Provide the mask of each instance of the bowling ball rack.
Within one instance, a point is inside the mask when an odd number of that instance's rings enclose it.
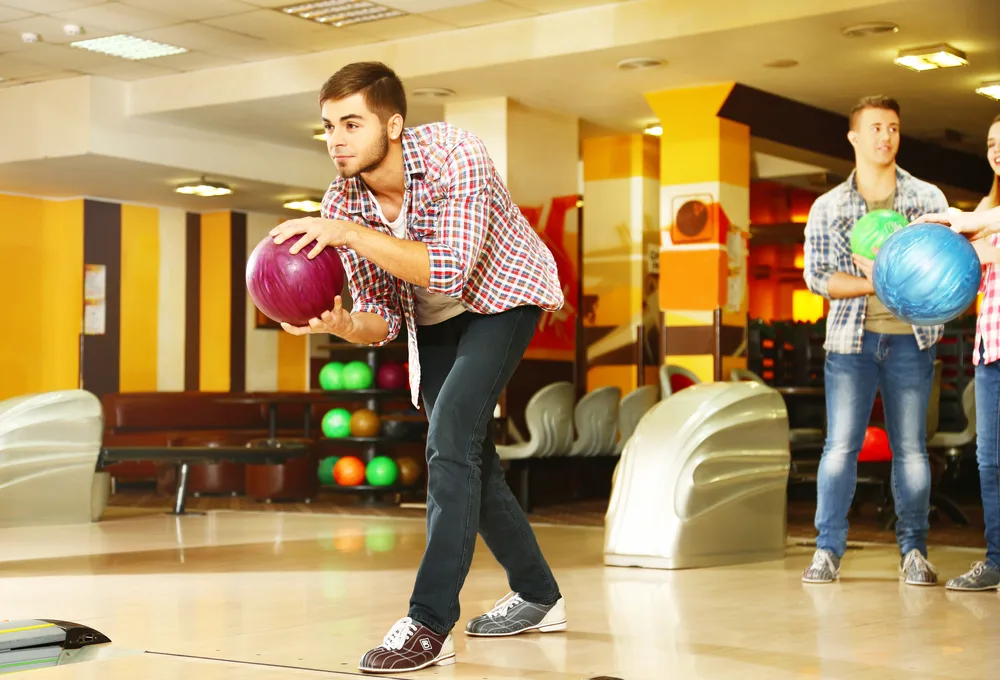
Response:
[[[394,506],[398,504],[400,495],[423,490],[422,482],[407,485],[399,483],[398,478],[395,484],[384,486],[377,486],[366,483],[348,486],[321,482],[321,489],[326,492],[359,496],[359,505],[367,507]],[[346,436],[333,438],[321,437],[317,442],[320,446],[357,447],[358,454],[339,453],[334,455],[357,455],[366,465],[374,458],[381,455],[394,456],[384,449],[395,445],[423,441],[424,437],[379,436],[369,437]],[[364,402],[364,408],[371,410],[381,418],[386,414],[382,402],[405,400],[409,403],[410,389],[384,389],[372,387],[365,389],[323,391],[324,401],[331,403],[331,407],[339,402]],[[378,375],[380,348],[360,347],[336,343],[322,346],[326,349],[342,352],[351,350],[364,352],[373,376]]]

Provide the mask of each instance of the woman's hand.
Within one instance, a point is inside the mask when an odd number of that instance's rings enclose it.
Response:
[[[962,234],[971,240],[977,240],[996,232],[1000,229],[1000,224],[997,224],[995,219],[991,219],[989,212],[979,212],[941,213],[931,213],[920,216],[913,223],[926,223],[939,224],[950,227],[954,231]]]
[[[350,234],[357,225],[352,222],[314,217],[306,217],[289,220],[271,230],[270,235],[274,237],[274,243],[278,245],[299,234],[304,235],[290,248],[290,252],[293,256],[315,240],[316,244],[307,255],[308,259],[314,259],[326,246],[337,247],[346,245]]]

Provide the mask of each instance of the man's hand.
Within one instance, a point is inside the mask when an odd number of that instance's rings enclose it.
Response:
[[[332,334],[343,339],[350,341],[349,337],[356,331],[355,321],[351,314],[343,309],[341,296],[336,296],[334,309],[323,313],[320,318],[312,318],[307,326],[296,327],[283,322],[282,327],[285,331],[293,335],[304,335],[314,333]]]
[[[304,234],[289,251],[293,256],[315,240],[316,244],[306,256],[310,259],[314,259],[326,246],[337,247],[346,245],[350,234],[359,226],[352,222],[314,217],[305,217],[287,221],[271,230],[270,235],[274,237],[274,243],[278,245],[299,234]]]
[[[851,256],[854,263],[862,272],[866,279],[870,282],[872,281],[873,269],[874,261],[859,255],[855,254]]]

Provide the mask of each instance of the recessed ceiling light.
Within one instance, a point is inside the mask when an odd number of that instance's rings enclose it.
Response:
[[[456,94],[454,90],[445,88],[431,87],[423,87],[421,88],[416,88],[409,92],[410,96],[437,98],[442,98],[454,96]]]
[[[317,199],[300,199],[284,202],[283,207],[285,208],[309,213],[313,212],[317,212],[321,210],[322,204],[321,200]]]
[[[976,93],[987,97],[994,100],[1000,101],[1000,80],[995,81],[990,81],[984,82],[976,89]]]
[[[186,53],[187,49],[140,38],[131,35],[119,34],[100,38],[71,42],[69,46],[77,48],[130,60],[142,60]]]
[[[899,28],[896,24],[889,22],[872,22],[855,25],[845,28],[842,32],[845,37],[865,37],[882,34],[898,32]]]
[[[663,60],[654,58],[638,57],[636,58],[629,58],[620,60],[616,65],[619,70],[636,70],[659,67],[667,63]]]
[[[893,63],[915,71],[922,71],[963,66],[968,64],[965,53],[947,44],[943,43],[926,47],[909,49],[900,51]]]
[[[799,62],[793,59],[779,59],[764,64],[765,67],[770,68],[776,68],[780,69],[785,68],[791,68],[799,65]]]
[[[180,185],[174,190],[178,193],[189,195],[194,195],[204,197],[211,197],[227,195],[232,193],[231,189],[228,185],[217,182],[209,182],[203,176],[200,181],[192,182]]]
[[[321,1],[301,3],[280,8],[278,11],[301,18],[337,27],[386,19],[405,15],[406,12],[365,0],[321,0]]]
[[[644,130],[644,134],[652,136],[662,136],[662,127],[659,123],[648,125]]]

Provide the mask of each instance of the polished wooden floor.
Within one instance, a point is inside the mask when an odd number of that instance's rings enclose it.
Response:
[[[424,539],[424,521],[418,518],[263,512],[213,511],[203,516],[174,517],[148,513],[85,526],[0,530],[0,619],[55,618],[89,624],[114,640],[105,660],[27,672],[25,678],[265,680],[355,676],[357,661],[404,612]],[[456,635],[457,665],[396,676],[410,678],[577,680],[606,676],[628,680],[830,678],[856,680],[997,678],[1000,673],[1000,594],[950,594],[941,587],[919,589],[899,584],[895,548],[883,545],[855,545],[845,560],[840,584],[807,587],[798,580],[813,548],[792,538],[783,561],[739,567],[681,571],[604,568],[601,562],[603,528],[537,524],[536,529],[566,597],[570,619],[567,633],[488,640]],[[505,576],[481,541],[462,597],[463,619],[490,608],[506,591]],[[945,578],[965,570],[982,552],[976,549],[936,548],[930,556]]]

